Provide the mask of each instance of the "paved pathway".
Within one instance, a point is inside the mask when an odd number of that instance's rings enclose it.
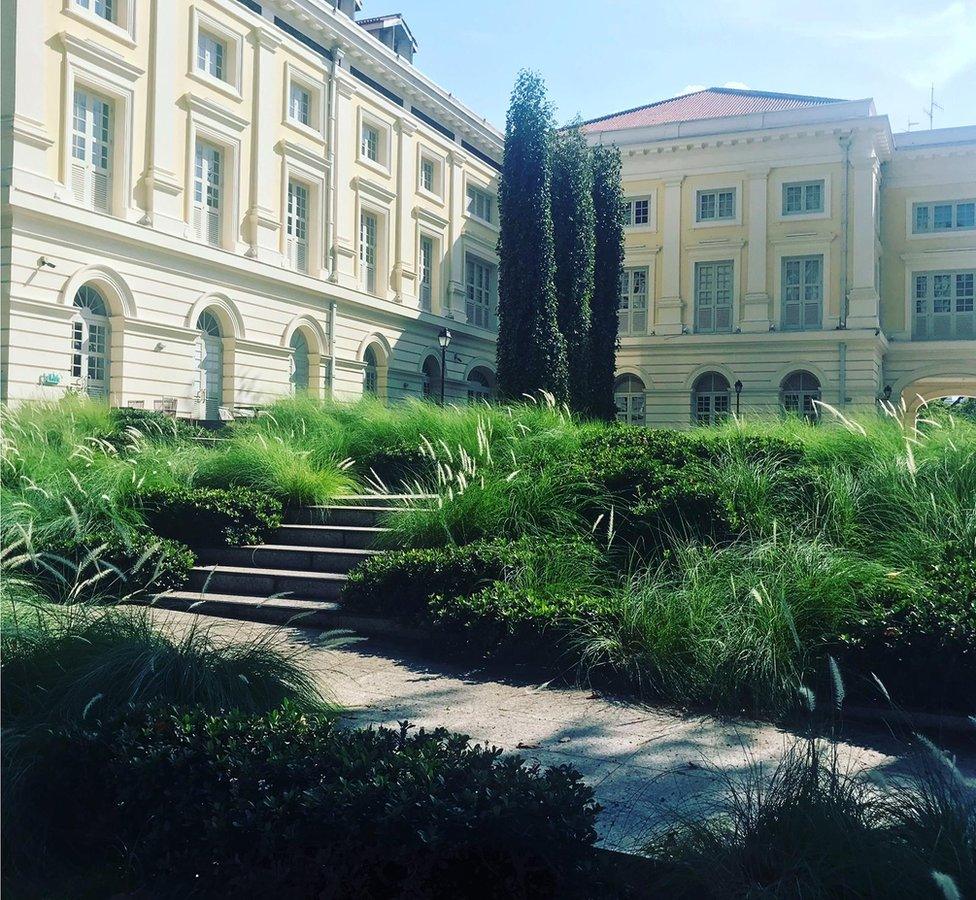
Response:
[[[606,845],[624,849],[639,843],[667,809],[679,806],[690,811],[715,800],[722,793],[724,778],[741,776],[760,764],[767,772],[796,740],[796,734],[765,724],[686,714],[600,696],[583,689],[559,687],[488,670],[469,670],[422,656],[403,646],[368,639],[341,650],[322,649],[315,632],[209,619],[224,636],[253,635],[276,630],[280,640],[303,649],[329,695],[350,710],[349,718],[361,723],[394,724],[403,720],[428,728],[443,726],[547,765],[573,764],[594,788],[604,809],[599,820],[600,838]],[[841,749],[845,767],[884,770],[899,766],[899,744],[882,733],[858,729],[846,732]],[[178,621],[194,617],[176,613],[156,613]]]

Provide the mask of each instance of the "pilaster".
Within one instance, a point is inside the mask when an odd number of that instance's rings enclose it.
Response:
[[[351,101],[358,91],[356,82],[342,69],[337,66],[334,73],[336,93],[335,153],[333,171],[333,195],[335,204],[333,228],[333,245],[330,252],[333,261],[329,280],[351,287],[355,285],[355,257],[356,235],[359,225],[356,219],[356,204],[355,193],[350,187],[354,172],[355,149],[358,145],[358,137],[355,133],[356,125],[355,107]]]
[[[768,184],[769,166],[764,166],[750,170],[747,174],[746,188],[747,194],[748,236],[746,290],[743,300],[740,326],[743,332],[768,332],[770,322],[770,297],[767,284],[767,236]]]
[[[680,291],[681,192],[683,177],[666,180],[664,194],[662,273],[662,294],[657,304],[656,317],[654,329],[658,334],[680,334],[682,330],[682,302]]]
[[[417,126],[408,118],[399,118],[394,127],[397,138],[397,194],[394,229],[394,247],[393,284],[396,302],[403,303],[405,297],[412,298],[416,292],[416,271],[410,225],[412,201],[416,179],[414,155],[411,151],[412,138]]]
[[[183,187],[182,178],[178,173],[177,142],[173,140],[177,101],[178,65],[177,40],[180,24],[177,5],[167,0],[153,0],[152,11],[149,101],[150,109],[147,119],[147,160],[143,183],[145,213],[142,223],[171,234],[182,235],[185,227],[181,197]]]
[[[452,152],[447,155],[450,169],[450,200],[449,231],[450,275],[446,303],[445,315],[459,321],[466,321],[466,312],[464,274],[464,249],[461,237],[463,228],[465,204],[464,170],[465,159],[461,153]]]
[[[277,210],[280,203],[280,181],[272,175],[280,169],[275,160],[274,145],[271,136],[275,123],[280,117],[281,95],[273,88],[275,65],[274,56],[283,39],[267,28],[255,28],[251,34],[251,42],[254,47],[252,116],[251,129],[250,194],[245,229],[249,246],[247,255],[264,261],[280,263],[280,216]]]
[[[846,324],[848,328],[877,328],[879,324],[879,296],[876,283],[876,266],[877,182],[880,175],[880,166],[871,144],[864,147],[858,144],[852,157],[851,190],[851,218],[849,230],[850,254],[850,281],[848,295]]]
[[[54,137],[48,130],[47,90],[46,86],[48,65],[45,59],[45,25],[46,5],[35,0],[16,0],[16,36],[10,41],[14,49],[14,101],[12,115],[3,119],[4,128],[10,127],[13,139],[11,164],[13,169],[41,178],[49,177],[48,152],[54,144]]]

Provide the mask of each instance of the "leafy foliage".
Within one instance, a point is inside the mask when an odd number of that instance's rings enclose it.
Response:
[[[497,368],[498,387],[504,397],[518,400],[541,389],[563,402],[567,396],[567,368],[566,345],[558,326],[558,306],[554,283],[555,257],[551,203],[553,114],[542,77],[524,69],[517,78],[506,120],[505,145],[499,188],[500,234],[498,244],[499,258]]]
[[[141,492],[136,498],[147,525],[157,534],[166,538],[177,539],[193,547],[263,543],[281,525],[283,509],[280,501],[261,492],[243,488],[232,490],[220,488],[178,488],[174,489]]]
[[[463,895],[471,884],[485,883],[511,897],[581,896],[580,882],[591,860],[596,807],[592,791],[569,766],[542,769],[442,730],[346,729],[288,706],[262,716],[172,711],[140,713],[90,729],[70,729],[54,737],[48,758],[72,762],[47,773],[51,779],[37,785],[36,806],[27,816],[47,815],[59,824],[52,843],[57,851],[102,860],[139,885],[166,881],[178,889],[243,895],[399,897],[405,895],[444,898]]]
[[[622,214],[621,162],[619,152],[615,147],[601,145],[593,148],[593,196],[595,220],[594,262],[594,286],[591,310],[590,412],[595,418],[611,421],[615,418],[614,387],[619,326],[618,314],[620,282],[624,259],[624,238]]]
[[[590,307],[594,283],[595,214],[593,196],[593,174],[590,151],[579,126],[557,133],[554,139],[552,189],[552,213],[555,255],[555,288],[558,305],[558,325],[566,344],[569,380],[568,384],[570,409],[584,414],[589,409],[590,373]]]

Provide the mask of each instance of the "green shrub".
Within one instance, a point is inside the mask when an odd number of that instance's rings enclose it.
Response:
[[[95,532],[47,542],[45,549],[37,553],[32,560],[34,576],[47,584],[52,598],[73,602],[96,599],[102,601],[124,597],[150,590],[160,592],[183,587],[196,560],[193,552],[180,541],[158,536],[138,527],[123,534],[115,531]]]
[[[342,594],[343,605],[360,612],[391,615],[397,618],[416,620],[426,618],[429,599],[434,596],[468,596],[487,583],[503,579],[506,571],[521,564],[524,551],[522,547],[496,542],[480,542],[462,546],[450,545],[441,548],[391,551],[369,558],[350,572]]]
[[[175,442],[191,440],[201,435],[201,429],[184,419],[174,418],[159,411],[121,407],[110,409],[111,431],[103,436],[116,446],[125,446],[134,436],[133,431],[137,432],[139,437],[155,441]]]
[[[10,602],[2,607],[2,714],[5,726],[23,728],[40,722],[57,724],[93,717],[112,717],[132,705],[161,703],[197,706],[214,713],[234,708],[250,712],[266,712],[287,699],[307,709],[321,709],[321,697],[312,676],[302,667],[299,653],[275,642],[273,637],[217,641],[209,628],[195,622],[185,627],[178,622],[169,630],[154,622],[148,610],[132,607],[58,606],[40,602]]]
[[[217,488],[179,488],[166,490],[141,492],[136,499],[147,525],[160,536],[180,540],[193,547],[257,544],[264,542],[281,524],[283,511],[282,502],[259,491],[242,488],[232,490]]]
[[[886,779],[881,787],[865,773],[851,771],[833,744],[813,739],[794,745],[770,775],[757,766],[740,777],[721,773],[725,795],[707,809],[683,815],[650,842],[644,852],[657,862],[662,875],[651,884],[652,896],[710,900],[729,898],[758,898],[790,900],[801,897],[914,898],[969,897],[976,891],[976,783],[966,779],[944,754],[932,747],[908,774]]]
[[[583,883],[595,837],[593,792],[570,767],[542,769],[442,730],[410,733],[408,727],[350,730],[287,708],[261,717],[172,712],[131,716],[124,722],[57,735],[52,759],[71,760],[39,787],[34,815],[56,815],[59,830],[51,849],[128,870],[129,884],[150,885],[165,881],[177,893],[191,889],[206,895],[317,897],[469,897],[472,885],[491,885],[492,894],[518,898],[587,896]]]

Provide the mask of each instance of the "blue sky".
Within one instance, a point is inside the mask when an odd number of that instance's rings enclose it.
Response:
[[[945,110],[936,112],[935,127],[976,124],[976,0],[592,0],[388,0],[366,0],[362,15],[402,11],[419,43],[418,67],[486,118],[501,127],[515,74],[521,66],[535,68],[545,76],[561,123],[579,113],[587,118],[661,99],[698,87],[721,85],[854,99],[873,96],[879,113],[888,114],[894,131],[905,131],[909,120],[925,128],[930,84],[935,83],[936,100]]]

